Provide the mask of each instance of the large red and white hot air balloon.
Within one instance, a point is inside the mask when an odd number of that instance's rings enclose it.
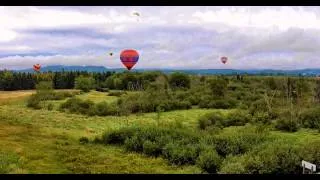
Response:
[[[133,66],[137,63],[139,59],[139,55],[137,51],[132,49],[128,49],[123,51],[122,51],[120,55],[120,59],[121,61],[128,70],[131,70]]]

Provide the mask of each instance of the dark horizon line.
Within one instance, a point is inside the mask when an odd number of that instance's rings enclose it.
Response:
[[[320,70],[320,68],[310,68],[292,69],[282,69],[264,68],[266,69],[252,68],[243,69],[233,68],[197,68],[193,69],[175,68],[134,68],[131,70],[182,70],[186,71],[191,70],[241,70],[239,71],[252,70],[262,71],[266,70],[281,71],[288,71],[307,70]],[[127,69],[125,68],[111,68],[103,66],[90,66],[73,65],[69,66],[61,65],[52,65],[48,66],[43,66],[42,68],[54,67],[58,66],[63,68],[64,67],[80,67],[84,68],[89,67],[103,68],[107,70],[109,70],[116,69],[114,70],[121,69]],[[6,70],[20,71],[32,69],[33,68],[27,68],[23,69],[8,69]]]

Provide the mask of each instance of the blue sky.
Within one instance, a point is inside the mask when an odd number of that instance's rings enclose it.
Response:
[[[121,50],[129,48],[139,50],[140,58],[135,68],[168,68],[191,69],[208,68],[263,69],[287,69],[320,68],[320,7],[194,7],[190,6],[180,7],[150,7],[146,6],[140,7],[93,7],[0,7],[0,69],[19,69],[30,68],[34,64],[38,63],[43,66],[56,65],[91,65],[104,66],[110,68],[123,68],[119,56]],[[219,61],[221,56],[227,56],[229,60],[228,64],[223,64]],[[133,15],[133,12],[140,12],[140,17]],[[113,56],[109,57],[109,52],[114,52]]]

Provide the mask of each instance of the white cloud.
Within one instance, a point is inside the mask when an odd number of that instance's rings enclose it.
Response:
[[[314,7],[166,7],[0,7],[0,57],[0,65],[15,68],[29,67],[35,63],[50,65],[58,64],[65,65],[101,65],[109,67],[122,67],[118,55],[123,48],[133,48],[138,50],[141,56],[136,68],[170,68],[275,68],[320,67],[320,39],[318,35],[320,31],[320,7]],[[225,66],[220,61],[220,56],[228,56],[230,60]],[[116,53],[112,58],[105,55],[108,51]],[[61,54],[54,56],[40,56],[40,54]],[[64,30],[64,33],[49,33],[56,30]],[[131,13],[139,12],[141,16],[137,17]],[[14,56],[24,53],[28,56]],[[46,33],[35,31],[40,29]],[[29,54],[38,54],[33,57]]]

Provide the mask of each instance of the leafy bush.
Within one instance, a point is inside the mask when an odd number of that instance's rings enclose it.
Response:
[[[70,111],[69,112],[73,113],[88,114],[89,114],[90,111],[91,113],[94,107],[94,102],[90,100],[83,100],[74,97],[74,98],[69,99],[65,102],[61,104],[59,109],[62,111],[66,109]]]
[[[238,111],[234,111],[230,113],[229,113],[223,122],[223,126],[225,127],[234,126],[242,126],[249,122],[251,119],[251,115],[244,111],[236,110]]]
[[[89,139],[86,137],[81,137],[79,140],[80,143],[83,144],[89,143]]]
[[[247,127],[241,127],[240,129],[230,134],[221,134],[214,137],[213,140],[214,145],[218,154],[224,157],[228,155],[238,155],[247,152],[256,145],[260,144],[266,140],[267,134],[264,132],[260,132],[256,130],[258,129]]]
[[[168,159],[170,163],[177,165],[191,164],[195,164],[196,161],[198,156],[199,156],[199,149],[198,147],[191,144],[185,145],[180,145],[176,143],[169,143],[164,147],[163,154],[166,159]]]
[[[101,141],[105,144],[117,144],[122,145],[124,144],[126,139],[131,137],[136,133],[136,129],[132,128],[124,128],[116,131],[108,132],[104,134],[103,135]]]
[[[75,88],[78,89],[82,90],[84,92],[88,92],[92,89],[94,88],[94,83],[95,81],[93,77],[90,77],[80,76],[75,79]]]
[[[256,112],[253,116],[252,121],[255,123],[260,123],[267,124],[271,123],[271,118],[268,112]]]
[[[178,72],[175,72],[171,74],[169,78],[169,83],[171,88],[175,89],[180,88],[190,88],[190,78],[188,74],[186,74]]]
[[[150,156],[154,156],[157,157],[161,155],[162,153],[162,148],[160,144],[158,143],[147,140],[147,142],[146,140],[143,144],[143,153],[144,153]]]
[[[48,104],[47,108],[49,111],[53,110],[54,105],[51,103],[49,104]]]
[[[126,150],[131,151],[139,152],[143,152],[143,142],[141,138],[137,136],[132,136],[134,137],[130,137],[126,139],[125,140],[124,145]]]
[[[303,127],[308,128],[316,129],[320,129],[320,109],[316,108],[317,109],[312,109],[306,110],[300,114],[299,119],[302,123]]]
[[[288,117],[284,117],[276,121],[276,129],[289,132],[296,132],[298,129],[299,128],[298,123],[296,120],[297,119],[292,119],[291,121],[290,117],[286,118]]]
[[[217,173],[218,169],[219,169],[223,159],[222,159],[214,149],[208,149],[203,151],[202,151],[199,156],[196,162],[197,165],[204,170],[209,173]]]
[[[42,108],[40,104],[41,101],[39,97],[35,94],[31,95],[29,99],[27,101],[27,107],[35,109],[40,109]]]
[[[201,129],[205,129],[209,126],[221,126],[223,123],[224,119],[223,115],[219,112],[215,112],[213,113],[209,113],[204,115],[200,117],[198,121],[199,125],[200,130]]]

